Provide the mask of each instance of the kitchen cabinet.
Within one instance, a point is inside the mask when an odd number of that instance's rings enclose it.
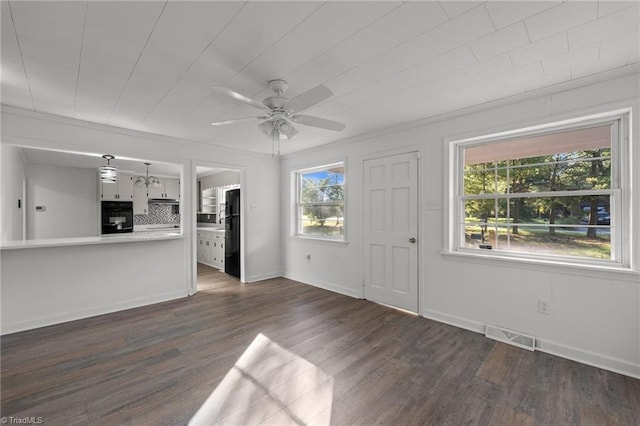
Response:
[[[224,270],[224,256],[225,258],[224,242],[225,230],[198,230],[197,237],[198,235],[197,258],[198,262],[214,267],[218,269]]]
[[[116,183],[105,183],[99,182],[100,188],[100,200],[119,201],[133,201],[133,191],[134,187],[133,182],[133,175],[122,173],[118,173]]]
[[[212,253],[213,259],[213,265],[219,269],[224,270],[224,264],[225,252],[224,248],[225,238],[225,231],[215,231],[214,236]]]
[[[133,211],[134,215],[139,214],[137,215],[144,214],[148,214],[148,199],[147,190],[146,186],[134,186]]]
[[[217,214],[217,188],[209,188],[202,191],[201,196],[201,210],[200,208],[201,213],[212,214]]]
[[[154,199],[180,199],[180,188],[178,179],[169,179],[159,178],[160,186],[148,186],[148,197]]]

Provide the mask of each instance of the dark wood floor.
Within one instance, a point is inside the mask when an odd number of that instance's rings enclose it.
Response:
[[[538,352],[533,353],[491,341],[482,335],[280,278],[247,285],[207,267],[200,266],[200,292],[194,297],[6,336],[2,340],[1,416],[41,416],[45,425],[102,424],[178,425],[190,423],[249,424],[436,424],[528,425],[539,424],[640,425],[640,381]]]

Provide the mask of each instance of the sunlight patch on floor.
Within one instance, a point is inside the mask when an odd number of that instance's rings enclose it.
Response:
[[[188,424],[193,426],[218,424],[225,425],[271,424],[276,425],[330,425],[331,411],[333,395],[333,379],[317,367],[303,358],[281,347],[262,334],[258,334],[250,345],[199,409]]]

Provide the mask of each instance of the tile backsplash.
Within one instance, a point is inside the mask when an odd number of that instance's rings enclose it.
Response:
[[[204,213],[206,214],[199,213],[201,214],[197,214],[197,222],[200,223],[218,223],[216,219],[216,214],[214,213]]]
[[[180,224],[180,214],[173,213],[177,210],[178,205],[164,204],[150,204],[148,210],[149,214],[135,214],[133,218],[134,225],[166,224]]]

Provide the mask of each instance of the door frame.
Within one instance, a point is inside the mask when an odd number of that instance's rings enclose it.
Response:
[[[359,206],[360,204],[360,212],[359,216],[361,221],[360,233],[361,233],[359,253],[359,279],[361,284],[360,291],[360,298],[365,299],[364,289],[365,263],[364,255],[365,249],[364,239],[365,231],[365,212],[364,208],[365,192],[364,180],[365,178],[365,161],[405,154],[416,153],[417,169],[416,179],[417,189],[417,221],[416,225],[417,245],[416,249],[417,251],[417,310],[416,314],[422,316],[423,309],[421,285],[423,273],[422,250],[422,219],[423,215],[422,198],[422,187],[421,183],[422,171],[422,147],[418,145],[403,146],[405,147],[396,148],[365,154],[360,156],[361,182]],[[403,310],[402,308],[392,307],[395,309]]]
[[[246,280],[245,266],[247,241],[246,226],[246,220],[247,192],[246,187],[247,177],[246,175],[247,171],[246,167],[231,164],[196,160],[191,160],[190,174],[191,188],[191,200],[189,212],[183,212],[183,214],[195,215],[198,207],[197,168],[201,167],[225,169],[231,171],[236,171],[240,173],[241,202],[240,217],[241,244],[240,257],[241,264],[240,271],[240,282],[245,284]],[[197,219],[193,215],[191,223],[192,223],[190,232],[191,236],[189,243],[190,261],[190,275],[188,295],[191,296],[197,293],[197,248],[198,244],[197,231]]]

